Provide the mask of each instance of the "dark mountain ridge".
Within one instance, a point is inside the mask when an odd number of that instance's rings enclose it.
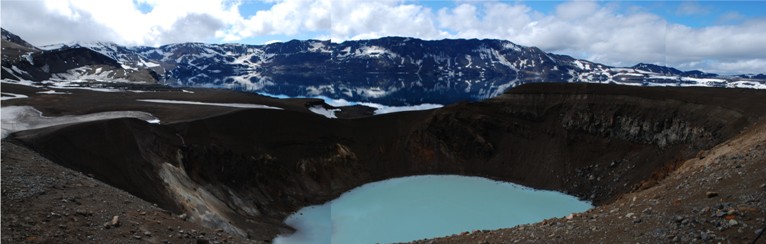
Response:
[[[113,58],[89,48],[78,46],[65,46],[52,50],[42,50],[33,46],[14,34],[2,29],[3,34],[2,45],[3,49],[2,62],[2,79],[15,80],[25,80],[37,82],[46,81],[63,82],[78,81],[123,82],[157,83],[161,76],[154,71],[147,69],[140,69],[127,67]]]
[[[176,86],[216,87],[299,97],[323,96],[351,101],[372,102],[390,105],[410,105],[424,103],[449,104],[460,101],[474,101],[498,96],[509,88],[528,83],[550,82],[559,83],[608,83],[647,86],[693,86],[765,88],[766,81],[757,76],[722,76],[696,71],[682,71],[669,67],[647,64],[641,64],[628,68],[619,68],[545,52],[537,48],[517,45],[509,41],[485,39],[450,39],[430,41],[403,37],[386,37],[372,40],[347,41],[340,43],[319,40],[293,41],[263,45],[183,43],[165,45],[158,47],[127,47],[105,42],[77,43],[43,47],[51,52],[60,52],[77,47],[90,49],[117,61],[121,67],[113,72],[97,75],[96,80],[120,78],[124,81],[161,83]],[[3,77],[10,79],[48,80],[53,75],[39,74],[25,75],[28,59],[20,57],[3,61]],[[94,70],[55,79],[61,81],[93,77]],[[95,59],[84,67],[101,61]],[[139,76],[128,75],[137,72],[143,74]],[[49,66],[61,66],[59,62]]]
[[[0,29],[0,35],[2,39],[2,40],[33,50],[38,48],[22,39],[22,38],[4,29]]]
[[[638,70],[642,70],[644,71],[666,75],[679,76],[698,78],[714,78],[719,76],[718,74],[708,73],[703,72],[698,70],[686,71],[681,71],[677,69],[670,67],[652,64],[640,63],[630,68]]]

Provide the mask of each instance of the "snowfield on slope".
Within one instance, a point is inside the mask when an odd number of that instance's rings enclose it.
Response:
[[[327,109],[321,106],[312,106],[308,109],[312,112],[316,114],[324,116],[324,117],[334,119],[338,117],[335,114],[335,112],[340,111],[340,109]]]
[[[43,116],[41,112],[30,106],[9,106],[0,108],[2,127],[2,132],[0,138],[4,138],[12,133],[25,130],[29,130],[59,125],[119,118],[137,118],[152,123],[160,123],[159,119],[151,114],[146,112],[136,111],[119,111],[103,112],[81,115],[71,115],[55,117],[49,117]]]
[[[175,104],[194,105],[217,106],[229,107],[244,108],[270,109],[282,110],[282,108],[263,105],[257,104],[231,103],[211,103],[191,101],[174,100],[154,99],[138,99],[137,101],[145,102],[158,103]]]

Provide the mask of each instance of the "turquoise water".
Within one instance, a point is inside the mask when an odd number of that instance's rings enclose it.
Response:
[[[532,223],[553,217],[562,217],[574,212],[581,212],[593,207],[590,203],[581,201],[574,197],[557,192],[536,190],[515,184],[496,181],[484,178],[449,175],[427,175],[392,179],[366,184],[343,194],[338,198],[325,204],[307,207],[288,217],[285,223],[297,229],[293,235],[277,237],[274,242],[279,244],[298,243],[381,243],[402,242],[448,235],[475,230],[505,228],[528,223]]]

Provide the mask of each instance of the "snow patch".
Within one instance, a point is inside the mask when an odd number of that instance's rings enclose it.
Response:
[[[339,109],[327,109],[322,106],[316,105],[318,106],[313,106],[309,107],[309,110],[314,113],[324,116],[324,117],[334,119],[338,117],[334,113],[341,110]]]
[[[138,68],[133,67],[125,65],[126,64],[121,64],[121,68],[127,70],[139,71],[138,70]]]
[[[290,98],[289,96],[282,94],[274,94],[262,92],[256,92],[256,94],[263,96],[280,99],[285,99]]]
[[[574,64],[581,70],[591,70],[590,64],[583,62],[579,60],[576,60],[572,63]]]
[[[39,46],[37,47],[43,50],[51,50],[63,48],[64,46],[68,46],[67,45],[63,43],[58,43],[60,44],[55,44]]]
[[[116,89],[112,88],[97,88],[87,87],[67,86],[54,86],[55,88],[64,89],[72,89],[87,90],[99,92],[123,92],[123,90]]]
[[[74,82],[97,81],[101,82],[118,83],[146,83],[144,82],[131,81],[124,78],[113,78],[118,75],[115,71],[119,72],[121,70],[105,70],[101,67],[96,68],[89,66],[85,66],[67,70],[67,73],[58,73],[54,74],[52,78],[56,80]]]
[[[365,102],[357,102],[349,101],[345,99],[335,99],[324,96],[303,97],[303,96],[292,97],[284,95],[278,95],[266,93],[259,93],[257,94],[281,99],[296,98],[310,98],[321,99],[327,104],[334,107],[340,107],[360,105],[371,107],[376,109],[374,113],[375,115],[407,111],[427,110],[432,109],[440,108],[444,106],[440,104],[424,104],[405,106],[389,106],[375,103]],[[333,117],[336,110],[328,110],[332,112]],[[320,111],[313,111],[312,112],[317,113]]]
[[[313,42],[309,48],[308,50],[311,52],[320,52],[331,53],[331,49],[330,51],[323,42]]]
[[[24,98],[28,98],[28,96],[21,94],[17,94],[13,93],[1,92],[2,96],[0,96],[0,100],[6,100]]]
[[[135,118],[147,121],[158,121],[160,120],[148,112],[134,111],[120,111],[104,112],[81,115],[71,115],[55,117],[46,117],[39,111],[30,106],[9,106],[1,108],[0,112],[1,113],[2,131],[1,138],[5,138],[12,133],[25,130],[35,129],[59,125],[109,119],[120,118]]]
[[[22,56],[27,60],[28,64],[29,63],[32,65],[34,65],[34,61],[32,56],[32,52],[31,52],[29,53],[28,53]]]
[[[351,51],[351,47],[349,46],[339,51],[337,55],[339,57],[345,57],[349,55]]]
[[[444,106],[440,104],[423,104],[407,106],[388,106],[375,103],[359,103],[359,104],[370,107],[376,108],[374,114],[377,115],[391,113],[409,111],[414,111],[425,110],[436,109]]]
[[[19,77],[15,74],[14,73],[10,68],[6,67],[2,67],[3,71],[4,70],[14,77],[19,80],[23,80],[23,78]],[[4,80],[8,77],[3,77],[4,79],[2,80]]]
[[[53,90],[48,90],[44,91],[37,92],[35,93],[42,94],[72,94],[69,92],[60,92]]]
[[[28,76],[30,75],[25,71],[20,69],[14,65],[12,65],[11,69],[17,74],[24,74]]]
[[[494,97],[498,96],[502,94],[509,88],[516,83],[514,82],[519,80],[515,80],[511,82],[495,87],[497,88],[490,94],[488,98],[490,97]]]
[[[148,68],[157,67],[161,66],[160,65],[156,63],[152,62],[147,62],[142,59],[140,60],[142,64],[142,65]]]
[[[42,86],[35,84],[35,82],[28,80],[16,80],[6,79],[2,79],[1,81],[0,79],[0,83],[5,83],[10,84],[21,85],[26,86],[39,88],[42,87]],[[4,67],[3,67],[4,69],[6,68]]]
[[[329,93],[330,94],[335,94],[335,89],[333,85],[320,85],[318,86],[309,86],[305,88],[306,92],[306,94],[314,96],[318,96],[320,95]]]
[[[470,55],[465,55],[465,59],[466,58],[468,62],[465,67],[467,68],[471,68],[470,67],[472,64],[472,59]]]
[[[521,51],[521,47],[510,42],[507,42],[503,44],[503,48],[513,50],[519,52]]]
[[[175,104],[194,105],[217,106],[229,107],[244,108],[270,109],[282,110],[282,108],[275,107],[257,104],[232,103],[211,103],[192,101],[173,100],[155,99],[137,99],[137,101],[145,102],[158,103]]]
[[[361,96],[369,98],[379,98],[384,97],[388,95],[397,91],[399,89],[393,88],[387,90],[379,87],[370,87],[368,88],[355,88],[355,93]]]
[[[385,55],[388,55],[392,57],[397,57],[399,56],[391,52],[385,48],[378,46],[363,46],[356,50],[354,54],[356,56],[376,57],[375,58]]]
[[[766,84],[753,81],[748,81],[744,80],[746,81],[741,81],[731,82],[726,85],[726,87],[733,88],[742,88],[761,89],[766,89]]]

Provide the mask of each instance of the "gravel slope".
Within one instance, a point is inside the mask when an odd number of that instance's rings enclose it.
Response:
[[[4,140],[2,144],[2,243],[241,243],[260,243],[228,234],[219,230],[212,230],[187,221],[136,197],[75,171],[62,167],[15,143]]]

